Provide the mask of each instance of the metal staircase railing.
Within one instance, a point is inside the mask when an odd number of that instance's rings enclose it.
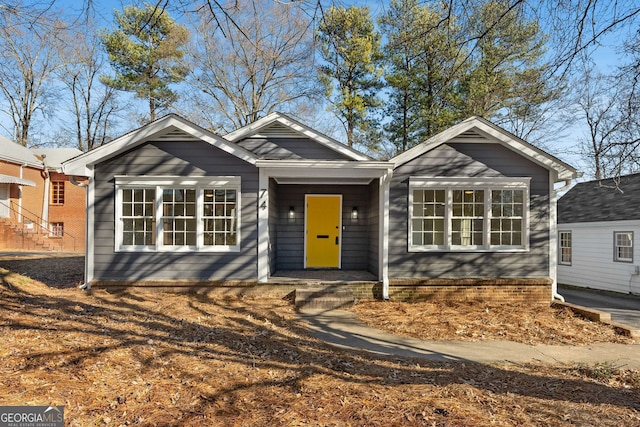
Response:
[[[52,230],[50,230],[48,221],[44,221],[40,216],[23,207],[19,209],[14,205],[18,204],[13,200],[8,204],[0,200],[0,204],[9,209],[11,222],[18,227],[23,235],[41,236],[48,239],[55,236],[56,240],[50,240],[51,243],[59,244],[60,251],[65,251],[65,241],[71,241],[72,251],[76,251],[76,237],[63,230],[61,235],[53,235]],[[13,220],[13,217],[17,218],[17,221]]]

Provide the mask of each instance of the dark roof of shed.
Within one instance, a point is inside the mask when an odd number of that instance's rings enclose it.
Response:
[[[640,219],[640,173],[622,176],[617,179],[610,178],[579,183],[558,200],[558,223],[588,222],[630,220]]]

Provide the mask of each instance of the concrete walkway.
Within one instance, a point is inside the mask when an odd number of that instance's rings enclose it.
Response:
[[[634,295],[594,290],[560,286],[558,291],[565,299],[569,303],[599,310],[610,313],[612,321],[623,323],[631,326],[640,330],[640,296]]]
[[[335,309],[304,309],[299,312],[301,318],[315,337],[340,348],[369,351],[380,355],[395,355],[405,357],[417,357],[440,361],[469,361],[488,363],[509,361],[515,362],[576,363],[592,364],[609,362],[617,367],[631,369],[640,369],[640,344],[630,345],[607,343],[600,343],[587,346],[529,345],[506,341],[484,341],[472,342],[450,341],[425,341],[414,338],[395,335],[367,326],[358,320],[354,314],[348,311]]]

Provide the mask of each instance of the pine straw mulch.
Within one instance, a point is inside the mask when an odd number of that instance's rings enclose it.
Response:
[[[369,353],[339,350],[310,337],[287,300],[224,298],[210,294],[176,294],[128,291],[113,294],[101,289],[86,293],[60,283],[52,287],[0,267],[0,405],[65,405],[66,426],[277,426],[282,425],[365,426],[640,426],[640,372],[607,365],[483,364],[462,361],[440,362],[394,357],[380,357]]]
[[[357,303],[351,310],[357,314],[360,320],[369,325],[396,334],[411,336],[426,340],[453,340],[468,341],[491,340],[505,340],[533,345],[540,344],[563,345],[587,345],[597,342],[609,342],[627,344],[639,343],[638,341],[620,334],[611,326],[591,321],[580,316],[567,307],[562,306],[511,304],[504,305],[488,303],[458,302],[427,302],[413,303],[370,301],[365,300]]]

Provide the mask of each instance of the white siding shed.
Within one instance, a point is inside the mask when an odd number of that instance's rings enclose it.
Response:
[[[640,253],[636,248],[640,240],[640,173],[611,179],[598,180],[580,183],[575,186],[558,201],[558,283],[567,285],[625,293],[640,294]]]

